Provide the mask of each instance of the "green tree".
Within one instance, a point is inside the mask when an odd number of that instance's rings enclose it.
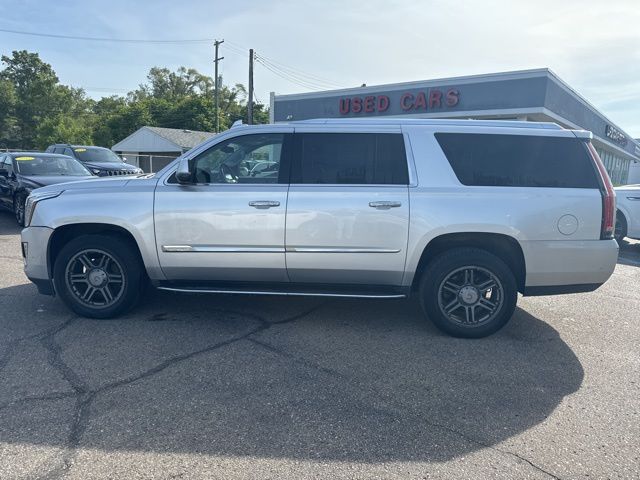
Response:
[[[38,54],[25,51],[14,51],[11,56],[1,56],[4,67],[0,72],[0,147],[32,149],[36,146],[42,148],[54,142],[93,144],[110,147],[144,125],[195,130],[213,131],[215,111],[213,98],[214,80],[192,68],[181,67],[174,71],[156,66],[150,70],[146,82],[126,96],[109,96],[96,101],[88,98],[82,89],[61,85],[52,67],[40,59]],[[219,98],[219,118],[221,129],[227,129],[235,120],[247,121],[247,91],[241,83],[231,86],[221,86]],[[268,123],[268,110],[264,105],[254,104],[254,123]]]
[[[52,67],[40,59],[37,53],[30,53],[24,50],[12,52],[12,57],[2,56],[1,60],[5,67],[0,73],[0,80],[11,84],[15,93],[15,103],[13,107],[13,127],[11,137],[7,139],[8,146],[15,148],[33,148],[37,143],[36,136],[40,124],[59,115],[78,115],[87,113],[87,101],[83,90],[60,85],[57,77]]]
[[[148,83],[140,85],[139,89],[129,95],[133,101],[145,99],[150,97],[157,98],[163,98],[172,101],[178,100],[186,96],[205,95],[210,95],[213,90],[213,79],[205,75],[201,74],[196,70],[191,68],[180,67],[175,73],[166,68],[152,67],[147,76]]]
[[[55,143],[92,144],[92,129],[90,125],[78,118],[73,116],[59,114],[54,117],[44,119],[37,127],[35,141],[37,148],[44,149],[49,145]]]
[[[17,102],[17,96],[13,84],[8,80],[0,78],[0,148],[7,148],[17,134],[16,127],[15,109]]]

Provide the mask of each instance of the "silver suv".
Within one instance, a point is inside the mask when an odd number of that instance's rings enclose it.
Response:
[[[617,260],[618,248],[613,236],[615,197],[609,178],[590,141],[590,132],[566,130],[554,124],[461,120],[366,120],[319,120],[259,126],[237,126],[196,147],[155,175],[92,180],[37,189],[28,199],[22,241],[26,273],[43,294],[57,294],[74,311],[87,317],[106,318],[121,314],[136,304],[145,281],[160,289],[186,292],[241,293],[379,298],[419,297],[426,314],[443,332],[462,337],[483,337],[501,328],[514,313],[518,291],[527,296],[592,291],[609,279]]]

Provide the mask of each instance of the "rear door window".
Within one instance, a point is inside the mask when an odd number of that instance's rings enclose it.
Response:
[[[461,184],[473,186],[548,187],[553,188],[599,188],[595,170],[590,157],[583,141],[578,138],[516,135],[450,133],[436,133],[435,136]]]
[[[408,169],[403,134],[369,133],[295,133],[294,161],[292,173],[292,183],[311,184],[393,184],[404,185],[408,184]]]

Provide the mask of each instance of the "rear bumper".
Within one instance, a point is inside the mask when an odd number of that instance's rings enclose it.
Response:
[[[53,229],[46,227],[28,227],[22,230],[21,236],[22,248],[24,263],[24,270],[27,277],[37,286],[40,293],[50,295],[54,294],[48,262],[48,250],[49,242]]]
[[[522,242],[522,246],[526,265],[526,277],[524,295],[544,295],[585,292],[592,291],[607,281],[614,271],[618,257],[618,243],[612,239],[610,240],[576,241],[534,241]]]

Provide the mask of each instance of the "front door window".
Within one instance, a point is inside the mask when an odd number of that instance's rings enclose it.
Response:
[[[255,134],[233,138],[216,145],[193,159],[190,163],[190,169],[193,173],[195,183],[204,184],[221,184],[251,183],[255,184],[276,183],[284,183],[279,181],[282,150],[285,134]]]

